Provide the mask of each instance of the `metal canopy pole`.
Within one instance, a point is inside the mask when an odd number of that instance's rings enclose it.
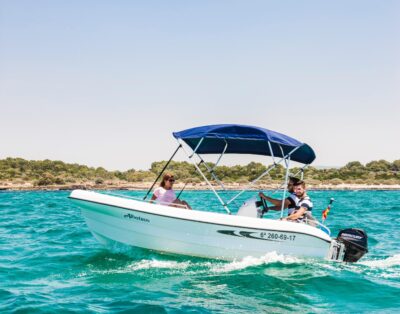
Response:
[[[285,158],[286,169],[284,190],[283,195],[281,207],[281,213],[280,218],[284,217],[283,216],[283,213],[285,201],[284,201],[286,197],[287,186],[288,182],[289,172],[290,156],[288,156],[287,161]],[[283,153],[283,150],[282,151]]]
[[[200,155],[201,154],[196,153],[196,154],[199,158],[201,161],[199,165],[202,163],[203,163],[207,170],[222,188],[225,192],[225,187],[223,183],[217,176],[215,173],[214,169],[215,169],[226,151],[228,144],[224,138],[225,142],[225,146],[223,151],[215,164],[212,168],[207,165],[207,164]]]
[[[227,149],[228,145],[228,142],[224,139],[226,144],[225,145],[224,149],[214,166],[215,167],[210,168],[201,156],[197,152],[196,154],[199,158],[202,161],[198,164],[201,165],[201,163],[203,163],[207,170],[212,176],[216,182],[220,185],[223,191],[226,191],[226,189],[223,182],[219,179],[214,170],[218,165],[221,159],[225,153]],[[237,205],[236,202],[235,205]]]
[[[215,173],[214,170],[215,166],[214,168],[210,168],[207,164],[199,154],[196,154],[199,158],[201,161],[201,163],[203,163],[207,170],[217,182],[225,191],[225,188],[223,184],[219,179]]]
[[[182,194],[188,183],[187,180],[183,187],[180,191],[177,197],[178,200],[181,194]],[[201,160],[198,165],[199,166],[205,161]]]
[[[196,152],[200,146],[204,139],[204,136],[203,139],[202,137],[198,143],[190,156],[187,157],[191,158],[193,157],[193,156]]]
[[[307,164],[305,165],[298,171],[293,175],[295,177],[301,172],[303,178],[304,170],[310,165],[308,164]],[[284,183],[281,183],[278,188],[274,190],[271,194],[272,195],[282,188],[284,185]],[[302,180],[304,179],[302,178],[301,178]]]
[[[271,155],[274,165],[275,163],[275,159],[272,147],[270,141],[268,141],[268,146],[270,150]]]
[[[257,178],[254,180],[243,189],[235,196],[228,201],[227,204],[229,204],[232,202],[243,193],[246,191],[255,183],[267,174],[273,169],[277,166],[276,165],[280,163],[283,159],[282,159],[277,162],[279,163],[276,163],[271,166],[263,173]]]
[[[180,140],[181,139],[177,139],[178,142],[189,159],[195,167],[196,169],[201,175],[205,181],[209,186],[212,191],[213,191],[217,198],[228,213],[229,214],[231,214],[231,212],[227,206],[227,205],[222,199],[219,195],[206,177],[201,170],[197,164],[190,158],[194,156],[195,151],[194,150],[193,154],[189,154],[183,146]],[[196,150],[198,147],[197,145]]]
[[[226,140],[224,138],[225,144],[225,146],[223,151],[217,161],[214,166],[211,170],[214,171],[214,170],[217,166],[221,159],[225,153],[228,146],[228,144]]]
[[[299,146],[295,148],[286,155],[282,155],[284,156],[276,163],[275,163],[263,173],[249,184],[235,196],[228,201],[227,203],[228,205],[243,193],[246,191],[253,185],[263,177],[267,174],[279,164],[284,160],[286,159],[297,150],[300,146]]]
[[[306,164],[305,166],[301,167],[299,171],[295,174],[295,176],[298,175],[299,172],[301,172],[301,180],[303,180],[304,176],[304,170],[311,164]]]
[[[143,200],[146,200],[147,197],[153,188],[156,183],[163,173],[178,151],[182,146],[182,144],[179,144],[179,145],[173,154],[163,168],[150,188],[147,192]]]

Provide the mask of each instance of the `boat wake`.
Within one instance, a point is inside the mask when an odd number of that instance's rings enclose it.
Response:
[[[211,270],[217,273],[229,272],[239,270],[245,269],[251,267],[255,267],[263,265],[272,264],[274,263],[291,264],[303,263],[305,260],[295,257],[278,254],[275,252],[270,252],[263,256],[258,258],[253,257],[249,256],[244,258],[240,260],[214,266]]]
[[[268,272],[277,271],[276,276],[283,276],[279,269],[291,267],[292,271],[289,273],[296,274],[297,265],[301,265],[301,271],[304,272],[306,267],[310,274],[324,276],[338,272],[347,271],[358,273],[363,273],[374,277],[378,276],[388,278],[400,278],[400,253],[383,259],[367,260],[352,264],[337,263],[329,261],[316,259],[295,257],[287,255],[278,254],[277,252],[270,252],[258,258],[249,256],[241,259],[230,262],[226,261],[167,255],[141,249],[133,249],[116,243],[113,247],[113,254],[110,256],[108,252],[103,252],[94,257],[87,263],[89,269],[79,275],[84,277],[99,274],[138,274],[142,276],[154,275],[158,276],[182,274],[187,275],[216,275],[252,269],[256,272],[267,267],[269,268]]]
[[[126,270],[131,271],[143,270],[150,269],[167,269],[180,270],[189,268],[191,264],[190,262],[165,261],[159,260],[142,260],[138,262],[136,262],[131,264],[126,267]]]
[[[184,260],[180,257],[176,257],[152,254],[146,258],[143,256],[135,261],[129,260],[129,256],[117,253],[111,257],[106,255],[101,254],[92,260],[87,264],[88,270],[80,273],[80,277],[84,277],[97,274],[120,274],[139,273],[144,275],[150,273],[155,274],[159,273],[160,275],[165,274],[173,275],[179,273],[189,275],[217,274],[228,273],[261,266],[277,264],[283,265],[292,264],[304,264],[309,260],[289,256],[281,255],[275,252],[270,252],[261,257],[257,258],[249,256],[242,259],[230,262],[214,260],[208,260],[193,258],[189,260]]]
[[[396,254],[387,258],[371,260],[365,260],[352,264],[341,264],[333,265],[332,270],[340,271],[349,271],[355,273],[361,274],[367,276],[371,278],[378,278],[393,279],[397,280],[400,276],[400,254]]]
[[[250,256],[229,262],[220,260],[212,260],[193,257],[185,257],[165,254],[129,246],[111,240],[106,247],[115,253],[125,255],[137,261],[128,264],[122,272],[134,271],[139,270],[162,269],[166,271],[169,269],[175,272],[181,270],[198,273],[203,271],[214,273],[226,273],[238,270],[265,265],[277,263],[286,264],[309,263],[313,259],[295,257],[287,255],[279,254],[275,251],[267,253],[260,257],[254,257]],[[119,269],[115,272],[121,272]]]
[[[372,260],[362,261],[357,264],[359,264],[371,267],[372,268],[378,268],[383,269],[390,268],[398,266],[400,266],[400,254],[396,254],[396,255],[389,257],[385,259],[379,260]]]

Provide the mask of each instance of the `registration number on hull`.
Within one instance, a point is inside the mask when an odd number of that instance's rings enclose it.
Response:
[[[232,236],[249,238],[254,239],[255,239],[278,242],[289,241],[295,241],[296,237],[296,235],[290,235],[282,233],[268,232],[251,232],[247,231],[227,230],[219,230],[216,232],[223,234]]]
[[[274,240],[279,240],[277,239],[284,241],[294,241],[296,237],[296,235],[290,235],[279,233],[261,232],[260,235],[261,238],[269,239]]]

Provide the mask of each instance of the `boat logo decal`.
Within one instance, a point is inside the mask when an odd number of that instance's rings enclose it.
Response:
[[[150,223],[150,220],[146,218],[144,218],[140,216],[131,214],[132,213],[127,213],[129,214],[126,214],[122,217],[129,219],[134,219],[141,222],[145,222]]]
[[[216,232],[223,234],[232,236],[243,237],[253,239],[263,240],[276,242],[289,241],[294,241],[296,237],[296,235],[290,235],[282,233],[270,232],[252,232],[246,231],[224,230],[219,230]]]

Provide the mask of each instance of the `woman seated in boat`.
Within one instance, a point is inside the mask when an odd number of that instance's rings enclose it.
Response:
[[[151,200],[161,204],[176,207],[181,207],[191,209],[190,205],[186,201],[180,200],[177,198],[175,193],[173,189],[173,185],[175,181],[174,176],[169,173],[164,174],[160,187],[156,188],[152,197]]]

